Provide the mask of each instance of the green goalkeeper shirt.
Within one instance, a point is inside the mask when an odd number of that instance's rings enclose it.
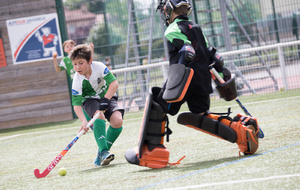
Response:
[[[99,99],[103,97],[106,93],[109,87],[110,83],[111,83],[116,80],[115,76],[111,73],[107,67],[101,62],[99,62],[93,61],[91,65],[92,74],[91,75],[88,80],[84,75],[80,75],[76,72],[73,79],[72,90],[72,102],[73,106],[81,106],[82,102],[86,100],[88,98],[97,98]]]

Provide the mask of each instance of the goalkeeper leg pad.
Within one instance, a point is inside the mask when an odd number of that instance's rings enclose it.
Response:
[[[236,142],[236,134],[234,130],[229,127],[230,123],[230,120],[225,119],[221,119],[222,117],[218,115],[213,114],[205,115],[207,116],[192,113],[188,112],[184,113],[183,113],[178,116],[177,121],[179,123],[195,129],[211,135],[233,143]]]
[[[138,147],[130,149],[125,152],[125,158],[129,163],[152,168],[162,168],[167,166],[169,158],[169,152],[163,144],[164,142],[164,134],[168,136],[171,132],[168,127],[168,119],[166,115],[162,106],[155,101],[155,99],[160,91],[160,88],[156,87],[152,87],[149,94],[148,94],[145,106],[144,112],[143,119],[140,131],[140,136],[139,140]]]
[[[241,152],[246,155],[253,154],[256,152],[259,146],[258,135],[259,127],[257,121],[257,119],[243,114],[237,114],[237,116],[233,118],[233,120],[230,126],[235,131],[237,135],[237,139],[236,142],[238,145]]]
[[[148,143],[143,144],[140,159],[139,155],[139,148],[138,146],[132,149],[128,149],[125,153],[125,157],[127,161],[131,164],[135,164],[141,166],[143,166],[155,169],[159,168],[163,168],[167,166],[169,162],[169,151],[165,146],[160,144],[159,145],[155,145]]]

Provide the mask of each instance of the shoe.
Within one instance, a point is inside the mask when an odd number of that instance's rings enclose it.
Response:
[[[96,166],[100,166],[100,153],[99,148],[97,152],[97,157],[95,158],[94,163]]]
[[[254,154],[258,148],[259,144],[258,137],[258,135],[254,135],[257,129],[252,125],[248,125],[250,126],[247,126],[247,128],[252,130],[252,134],[254,138],[255,139],[252,139],[249,132],[247,132],[247,139],[250,139],[247,143],[248,150],[247,151],[251,153],[249,154]]]
[[[106,150],[105,150],[101,152],[100,156],[101,162],[101,166],[108,165],[113,159],[114,161],[114,154],[112,153],[110,153]]]

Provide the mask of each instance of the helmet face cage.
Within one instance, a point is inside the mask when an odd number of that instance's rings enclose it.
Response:
[[[160,4],[158,5],[157,10],[159,10],[161,15],[161,19],[166,23],[164,24],[168,26],[169,24],[168,25],[168,21],[170,18],[171,14],[173,10],[173,7],[169,0],[161,0]]]
[[[188,6],[188,10],[187,15],[189,15],[191,13],[192,9],[190,3],[189,4],[188,0],[161,0],[159,6],[158,4],[157,10],[160,10],[161,15],[161,19],[164,21],[167,26],[169,25],[168,21],[169,21],[172,11],[173,13],[174,8],[177,8],[183,5],[187,5]]]

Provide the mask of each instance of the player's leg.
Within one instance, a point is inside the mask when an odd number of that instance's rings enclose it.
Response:
[[[168,119],[165,112],[165,105],[160,104],[164,101],[158,99],[158,95],[160,94],[161,88],[157,87],[152,87],[149,92],[145,106],[142,124],[140,130],[140,136],[138,145],[136,148],[130,149],[125,152],[125,158],[129,163],[152,168],[159,168],[166,167],[168,163],[169,157],[169,153],[168,149],[164,146],[164,137],[167,133],[168,136],[171,133],[168,127]]]
[[[123,120],[124,110],[119,108],[117,103],[117,99],[118,97],[116,95],[112,97],[110,101],[109,107],[105,112],[104,114],[106,118],[110,123],[110,125],[107,130],[107,133],[106,138],[108,150],[110,150],[111,147],[116,140],[119,136],[122,131],[123,127],[122,128],[123,122]]]
[[[94,164],[99,166],[100,165],[106,165],[110,163],[114,158],[114,154],[109,153],[106,141],[106,128],[105,117],[102,111],[99,117],[99,118],[95,120],[94,125],[94,129],[93,131],[95,140],[98,146],[97,156],[95,159]],[[100,104],[99,99],[95,99],[91,98],[86,100],[83,104],[83,108],[87,114],[91,117],[93,117],[99,110]]]
[[[255,118],[239,114],[233,119],[229,117],[230,112],[229,110],[226,116],[217,114],[213,114],[208,112],[202,115],[195,113],[200,113],[206,109],[201,109],[201,105],[196,105],[201,103],[202,99],[202,108],[205,108],[205,98],[198,98],[197,102],[192,101],[196,96],[191,96],[188,101],[189,108],[194,113],[183,113],[179,115],[177,121],[179,123],[214,136],[230,142],[235,143],[236,142],[240,149],[244,154],[251,154],[255,153],[258,147],[258,132],[259,128],[257,122]]]
[[[192,113],[188,112],[184,113],[182,113],[178,116],[177,121],[179,123],[195,129],[206,133],[219,138],[229,141],[233,143],[236,141],[236,135],[234,131],[234,130],[229,127],[230,123],[227,125],[223,122],[217,118],[213,118],[209,112],[210,103],[210,99],[209,95],[203,95],[197,93],[197,92],[193,92],[195,93],[192,93],[187,101],[189,108],[189,109]]]
[[[236,142],[236,134],[234,130],[232,129],[227,125],[217,119],[212,119],[211,116],[213,114],[207,114],[201,115],[193,113],[187,112],[186,113],[182,113],[178,116],[177,121],[179,123],[200,131],[211,135],[233,143]],[[220,116],[218,115],[218,117],[222,117]]]
[[[239,113],[233,119],[231,123],[230,127],[235,130],[236,134],[237,134],[237,138],[236,142],[241,152],[246,155],[249,154],[254,154],[257,150],[259,146],[259,140],[258,142],[259,132],[259,128],[257,120],[258,119]]]

